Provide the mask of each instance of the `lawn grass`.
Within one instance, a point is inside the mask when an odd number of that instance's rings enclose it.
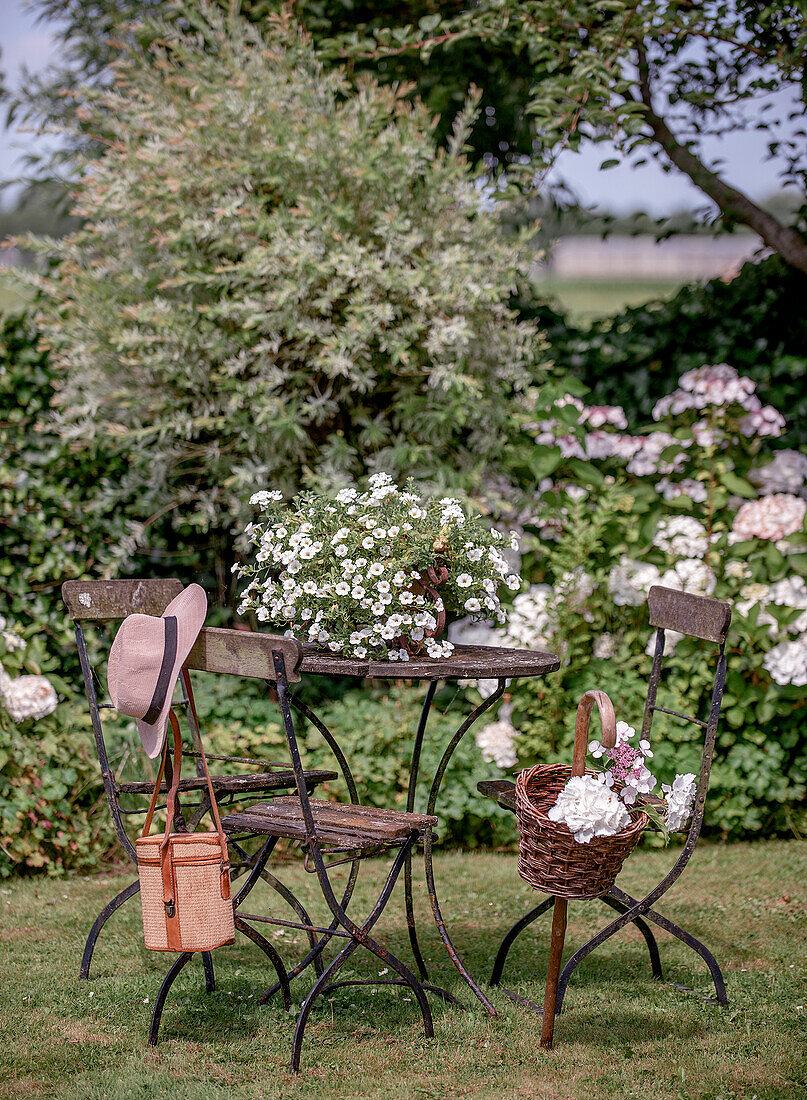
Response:
[[[643,305],[652,300],[671,298],[683,285],[680,280],[616,279],[607,281],[588,279],[560,279],[549,276],[536,283],[536,287],[539,297],[553,299],[577,323],[589,322],[597,318],[615,315],[622,312],[625,308]]]
[[[143,949],[139,905],[135,900],[113,917],[100,939],[91,983],[76,981],[84,935],[96,911],[130,876],[4,882],[0,890],[2,972],[0,1090],[2,1097],[77,1100],[313,1098],[576,1098],[626,1098],[739,1100],[807,1097],[805,1004],[807,1000],[807,843],[778,841],[730,846],[701,845],[684,876],[665,897],[662,908],[710,946],[724,967],[731,1004],[722,1010],[667,985],[652,982],[642,940],[633,930],[614,938],[582,965],[571,982],[566,1009],[557,1021],[555,1051],[538,1049],[539,1020],[494,991],[501,1017],[490,1021],[477,1005],[464,1014],[435,1002],[435,1040],[425,1041],[416,1007],[403,989],[349,989],[319,1003],[308,1026],[301,1077],[287,1074],[293,1019],[278,1002],[260,1007],[257,1000],[268,976],[259,954],[243,940],[216,953],[218,991],[205,996],[200,963],[193,961],[176,982],[164,1015],[160,1046],[150,1051],[145,1044],[150,1007],[170,958]],[[493,950],[504,930],[532,903],[533,893],[516,875],[514,857],[506,855],[445,853],[437,858],[436,872],[454,941],[478,976],[489,974]],[[549,924],[537,924],[513,948],[504,979],[524,994],[541,1000]],[[673,979],[708,993],[708,973],[693,954],[660,933],[662,960]],[[422,898],[419,906],[425,953],[434,973],[468,1005],[472,1003],[444,954]],[[631,858],[619,883],[632,892],[655,883],[674,857],[670,851],[640,851]],[[567,949],[604,923],[606,911],[598,902],[571,903]],[[399,890],[378,927],[379,937],[403,958],[410,958]],[[290,863],[281,873],[320,918],[315,881]],[[359,914],[383,868],[366,863],[352,912]],[[287,958],[301,949],[300,933],[278,930],[273,940]],[[377,974],[381,965],[359,953],[352,972]],[[262,887],[250,897],[253,912],[277,898]],[[305,976],[293,989],[299,999],[306,987]],[[343,882],[344,866],[332,873]]]

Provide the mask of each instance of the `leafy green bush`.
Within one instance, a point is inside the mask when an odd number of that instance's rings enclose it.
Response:
[[[727,283],[720,279],[685,286],[672,300],[631,308],[616,317],[595,321],[589,326],[577,326],[547,306],[522,303],[523,315],[537,322],[545,331],[557,366],[581,379],[599,401],[623,407],[631,423],[640,423],[649,417],[656,400],[671,390],[678,375],[706,363],[728,362],[758,384],[760,396],[784,412],[788,421],[787,444],[794,447],[807,443],[807,321],[803,304],[807,297],[807,277],[774,256],[757,263],[746,263],[737,277]]]
[[[500,234],[496,217],[485,212],[473,169],[462,151],[473,109],[459,119],[448,151],[435,151],[430,114],[401,87],[382,87],[367,76],[353,89],[341,71],[325,71],[308,39],[288,15],[268,18],[265,37],[240,18],[225,18],[206,5],[188,5],[186,31],[174,23],[148,25],[149,51],[129,45],[118,63],[114,87],[87,90],[76,125],[110,139],[78,165],[75,208],[85,220],[82,229],[62,240],[34,244],[57,262],[49,274],[33,278],[41,293],[38,318],[62,380],[59,399],[62,424],[82,440],[114,437],[126,445],[132,467],[122,485],[138,482],[154,513],[174,512],[199,533],[217,533],[226,559],[234,521],[245,522],[245,501],[255,488],[274,484],[290,492],[323,481],[331,484],[377,468],[439,484],[474,488],[500,461],[504,443],[520,428],[511,405],[537,378],[542,345],[532,324],[519,320],[506,304],[523,271],[518,242]]]
[[[564,658],[560,674],[537,683],[514,682],[512,741],[522,763],[570,757],[576,702],[586,688],[603,687],[615,701],[618,718],[639,724],[650,666],[646,597],[652,583],[731,600],[734,614],[727,644],[729,669],[706,824],[727,836],[804,829],[807,786],[807,732],[804,687],[807,681],[807,538],[805,534],[807,455],[790,449],[771,453],[768,446],[783,428],[784,418],[770,407],[758,408],[751,382],[725,367],[705,367],[681,377],[678,390],[655,406],[656,425],[642,436],[623,434],[626,418],[621,407],[584,407],[578,399],[565,399],[551,420],[535,424],[537,451],[552,469],[525,524],[523,575],[534,583],[516,598],[503,639],[510,643],[554,649]],[[714,647],[695,639],[678,639],[668,631],[664,706],[689,713],[707,713]],[[698,771],[698,729],[657,714],[652,741],[662,779],[668,780],[674,771]]]
[[[74,700],[57,704],[56,688],[62,693],[67,685],[54,671],[42,678],[42,665],[49,663],[36,629],[22,627],[0,617],[0,877],[37,869],[52,874],[95,868],[114,841],[114,833],[105,806],[87,709]]]

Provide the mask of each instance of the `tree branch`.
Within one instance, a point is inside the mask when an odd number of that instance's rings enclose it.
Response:
[[[718,207],[726,219],[744,224],[752,229],[791,266],[807,274],[807,241],[794,229],[784,225],[756,204],[746,195],[730,185],[705,165],[699,157],[677,139],[664,119],[656,111],[653,106],[649,64],[642,44],[637,42],[639,97],[634,99],[645,107],[644,117],[656,141],[674,166],[686,174]]]

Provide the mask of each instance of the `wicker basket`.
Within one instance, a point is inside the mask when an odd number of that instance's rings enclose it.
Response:
[[[648,822],[648,816],[639,810],[631,811],[632,825],[612,837],[593,837],[588,844],[577,843],[567,825],[549,820],[547,813],[554,805],[561,790],[572,776],[572,767],[562,764],[536,766],[520,774],[516,782],[516,811],[519,834],[518,872],[533,888],[558,897],[570,899],[586,899],[600,897],[612,886],[625,860],[637,843]]]

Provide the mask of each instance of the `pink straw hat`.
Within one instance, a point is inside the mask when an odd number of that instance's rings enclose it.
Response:
[[[141,740],[148,756],[154,759],[162,750],[175,686],[182,667],[204,623],[207,610],[207,596],[199,584],[191,584],[172,600],[160,617],[134,613],[124,619],[112,644],[108,660],[107,683],[113,706],[122,713],[135,718]]]

